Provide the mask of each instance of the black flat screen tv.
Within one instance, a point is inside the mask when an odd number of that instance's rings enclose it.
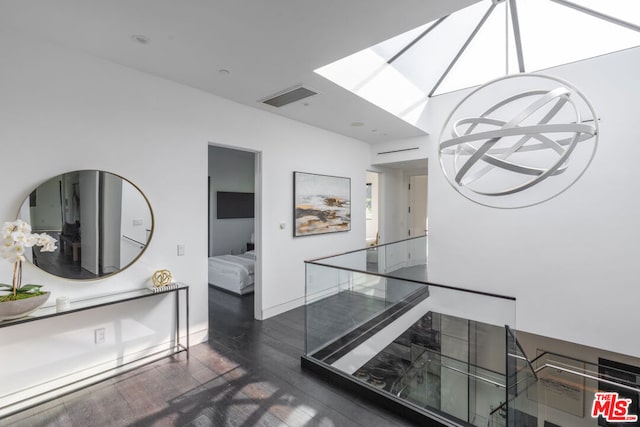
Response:
[[[229,192],[217,191],[217,219],[250,218],[254,218],[254,193]]]

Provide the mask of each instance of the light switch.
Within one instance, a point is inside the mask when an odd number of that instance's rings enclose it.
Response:
[[[133,225],[135,226],[139,226],[144,224],[144,220],[142,219],[133,219]]]
[[[183,244],[178,244],[177,247],[177,255],[180,256],[184,256],[185,254],[185,245]]]

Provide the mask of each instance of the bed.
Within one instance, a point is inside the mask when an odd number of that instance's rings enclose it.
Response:
[[[208,258],[208,284],[236,294],[243,295],[254,291],[255,251],[250,251],[243,254],[237,255],[227,254]]]

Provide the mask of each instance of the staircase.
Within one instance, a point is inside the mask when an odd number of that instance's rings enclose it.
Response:
[[[640,389],[640,368],[600,359],[599,364],[551,352],[543,352],[530,361],[525,354],[511,330],[507,327],[508,340],[512,343],[508,356],[512,368],[507,370],[512,373],[507,394],[508,400],[492,410],[489,417],[488,427],[514,426],[523,427],[554,426],[591,427],[612,425],[621,425],[617,423],[609,423],[605,420],[608,410],[605,404],[597,417],[592,415],[597,393],[608,392],[618,393],[618,399],[630,399],[627,411],[630,416],[639,415]],[[626,425],[640,425],[637,421]]]

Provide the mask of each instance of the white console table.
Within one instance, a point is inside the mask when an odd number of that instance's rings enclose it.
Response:
[[[174,334],[174,342],[170,349],[151,354],[146,354],[142,357],[96,373],[92,373],[91,377],[85,378],[66,385],[54,387],[39,395],[18,400],[6,405],[0,404],[0,418],[39,404],[56,397],[76,390],[87,385],[115,376],[124,371],[127,365],[131,365],[132,368],[186,351],[187,360],[189,356],[189,286],[181,283],[176,283],[164,288],[151,289],[147,288],[101,295],[96,297],[74,300],[70,302],[69,308],[58,312],[55,305],[42,307],[24,318],[0,321],[0,329],[30,322],[35,322],[79,312],[141,299],[174,293],[175,297],[176,322]],[[186,324],[186,341],[183,345],[180,339],[181,300],[180,294],[184,294],[184,317]],[[92,377],[97,379],[92,381]]]

